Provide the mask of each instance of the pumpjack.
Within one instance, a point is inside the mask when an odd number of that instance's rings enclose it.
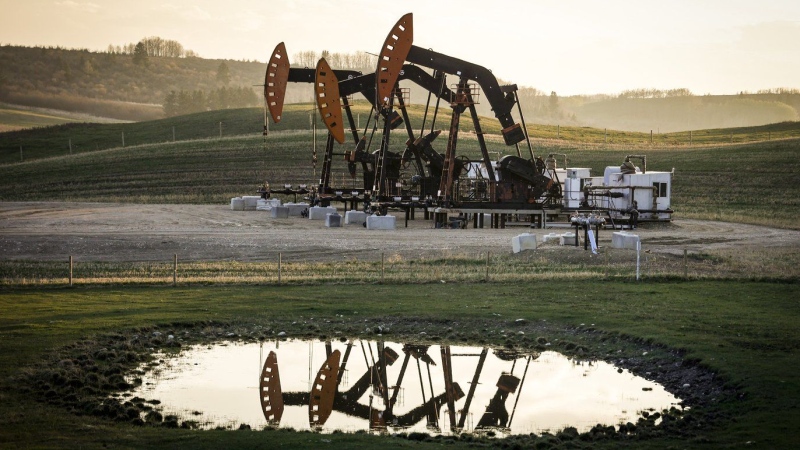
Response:
[[[332,70],[323,57],[315,69],[289,67],[284,43],[279,43],[273,52],[268,65],[264,94],[270,114],[276,124],[280,121],[287,82],[313,83],[315,87],[315,96],[323,121],[328,129],[328,135],[319,184],[317,191],[323,200],[338,191],[351,191],[350,189],[331,187],[331,169],[333,156],[343,156],[348,163],[348,172],[352,179],[357,177],[357,163],[362,166],[363,186],[357,190],[359,195],[372,190],[375,184],[375,169],[380,150],[369,154],[367,136],[369,123],[361,135],[356,127],[348,97],[360,92],[374,106],[376,82],[374,73],[363,75],[358,72],[343,70]],[[398,99],[400,107],[392,111],[379,110],[378,114],[386,114],[384,119],[393,130],[405,124],[408,135],[406,147],[402,154],[384,149],[382,166],[385,170],[383,178],[378,184],[382,186],[395,186],[400,180],[401,168],[413,164],[416,173],[411,177],[414,185],[419,187],[419,196],[435,195],[441,176],[444,156],[433,149],[431,144],[442,131],[433,129],[428,134],[418,137],[414,136],[403,100],[401,95]],[[405,64],[398,80],[408,80],[417,84],[439,99],[453,97],[452,91],[444,85],[444,74],[430,75],[418,66]],[[342,153],[334,153],[334,142],[345,143],[343,109],[355,149]],[[460,172],[465,166],[458,161],[455,170]],[[376,119],[373,132],[377,125]]]
[[[478,65],[413,45],[413,15],[409,12],[396,23],[384,41],[375,73],[364,75],[354,71],[332,70],[323,58],[314,69],[290,68],[284,43],[277,45],[268,63],[264,94],[269,112],[275,124],[280,121],[287,82],[313,82],[317,107],[328,132],[322,171],[317,192],[323,201],[344,189],[331,187],[331,168],[333,156],[344,156],[351,177],[356,178],[357,164],[361,164],[363,184],[356,192],[372,210],[425,200],[427,206],[516,210],[557,206],[562,195],[559,180],[545,175],[544,161],[534,155],[519,104],[516,85],[501,86],[489,70]],[[482,90],[501,126],[505,145],[516,147],[516,155],[506,155],[498,161],[491,160],[475,105]],[[429,92],[419,136],[413,131],[399,83],[408,79]],[[465,111],[470,113],[482,157],[474,162],[458,154],[457,148],[460,120]],[[348,98],[355,93],[361,93],[372,105],[374,116],[372,132],[368,140],[369,122],[360,136],[355,125]],[[445,152],[440,154],[432,146],[442,131],[434,129],[439,104],[444,99],[452,108]],[[390,133],[404,124],[408,138],[403,152],[390,150]],[[345,144],[345,117],[352,137],[353,150],[334,154],[334,142]],[[372,152],[370,148],[379,120],[383,121],[379,148]],[[436,100],[430,132],[426,132],[426,122],[432,98]],[[401,170],[409,165],[417,172],[408,180],[401,180]],[[459,82],[450,88],[445,86],[447,76],[456,76]],[[520,146],[525,141],[530,158],[523,158]],[[472,179],[463,177],[468,167],[475,168]],[[511,114],[516,105],[521,123],[516,122]]]
[[[410,427],[425,420],[426,428],[438,431],[448,427],[451,433],[459,433],[471,427],[467,424],[487,357],[491,349],[483,347],[479,353],[453,353],[449,345],[440,345],[440,371],[444,381],[443,392],[436,394],[430,366],[437,366],[430,353],[430,345],[407,344],[402,347],[403,359],[395,380],[390,380],[388,368],[400,360],[400,355],[382,341],[375,342],[375,353],[370,342],[361,341],[360,345],[367,365],[366,369],[350,387],[344,389],[344,376],[355,342],[347,342],[343,357],[339,350],[333,350],[331,341],[325,341],[326,357],[316,376],[309,392],[284,392],[281,388],[280,374],[276,352],[271,350],[262,368],[259,393],[263,415],[270,426],[279,426],[286,406],[308,406],[309,425],[315,429],[321,429],[334,411],[367,420],[370,430],[384,431],[389,428],[398,429]],[[497,389],[473,429],[478,432],[492,430],[506,431],[510,429],[530,364],[539,354],[523,354],[512,351],[497,349],[492,351],[499,360],[512,362],[511,371],[501,371],[496,385]],[[421,402],[402,414],[395,411],[409,365],[414,359],[416,363]],[[453,361],[454,357],[478,357],[467,393],[463,391],[459,383],[454,380]],[[526,362],[522,378],[513,375],[517,361],[524,358]],[[515,397],[510,415],[506,403],[510,396]],[[462,372],[454,375],[462,379],[469,374]],[[367,404],[363,398],[368,392],[370,397]],[[442,412],[446,412],[445,421],[441,420]],[[463,403],[455,404],[463,399]]]

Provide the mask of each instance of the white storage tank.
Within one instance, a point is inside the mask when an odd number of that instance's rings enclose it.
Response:
[[[604,197],[604,206],[610,209],[626,210],[632,207],[636,200],[640,220],[670,220],[672,216],[668,213],[654,213],[649,211],[670,209],[671,185],[672,176],[671,172],[662,172],[650,171],[643,173],[637,169],[637,173],[629,174],[622,174],[617,166],[610,166],[605,169],[604,178],[604,185],[611,187],[619,187],[608,192],[620,194],[620,197],[612,198]],[[612,217],[624,217],[625,213],[612,213]]]
[[[566,168],[566,178],[576,178],[580,179],[589,178],[591,172],[591,168]]]
[[[564,206],[568,208],[578,208],[583,200],[583,195],[582,190],[583,180],[576,178],[567,178],[564,183],[563,198]]]

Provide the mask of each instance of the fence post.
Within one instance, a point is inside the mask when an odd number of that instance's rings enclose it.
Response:
[[[604,140],[607,145],[607,128],[605,128],[604,131]]]
[[[72,148],[71,137],[69,140],[69,150],[71,156],[72,153]]]
[[[122,146],[124,149],[125,145],[124,131],[121,133],[122,137]]]
[[[173,286],[177,286],[177,272],[178,258],[177,254],[174,254],[173,274]]]
[[[653,130],[650,130],[650,143],[652,146],[653,142]]]
[[[637,241],[636,248],[636,281],[640,281],[640,252],[641,248],[640,241]]]
[[[69,286],[72,287],[73,285],[73,257],[71,254],[69,257],[69,277],[68,275],[69,282]]]
[[[278,284],[281,284],[282,276],[282,253],[279,252],[278,265]]]
[[[381,256],[381,284],[385,283],[384,282],[385,270],[385,255],[382,251]]]
[[[222,123],[220,120],[219,125],[219,137],[222,138]]]
[[[172,141],[175,142],[175,128],[176,127],[172,126]]]
[[[486,267],[485,278],[485,282],[487,282],[489,281],[489,277],[490,257],[490,251],[487,251]]]
[[[688,279],[688,254],[687,249],[683,249],[684,269],[684,279]]]

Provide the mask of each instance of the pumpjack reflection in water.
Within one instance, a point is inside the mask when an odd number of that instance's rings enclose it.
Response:
[[[401,368],[394,384],[389,384],[387,367],[393,365],[399,358],[398,353],[380,341],[374,344],[377,352],[373,353],[372,343],[359,342],[367,369],[348,390],[340,390],[354,342],[347,343],[343,358],[339,350],[333,351],[329,340],[325,345],[327,358],[318,371],[310,392],[282,392],[277,357],[274,351],[269,352],[260,376],[259,390],[263,415],[271,427],[280,424],[284,406],[308,406],[309,425],[316,430],[322,428],[334,410],[350,416],[366,419],[371,430],[384,430],[388,427],[405,428],[413,426],[424,419],[429,429],[441,431],[439,420],[442,409],[445,404],[451,432],[459,432],[464,429],[489,349],[485,346],[479,354],[452,354],[449,346],[441,346],[441,367],[445,391],[435,396],[431,366],[437,365],[428,353],[430,346],[404,345],[402,351],[404,355]],[[509,428],[517,405],[516,400],[510,418],[506,408],[507,397],[520,389],[530,362],[536,357],[528,356],[522,380],[512,374],[517,360],[525,356],[497,350],[496,354],[501,360],[514,361],[510,373],[502,373],[497,383],[497,389],[475,429]],[[394,413],[411,358],[416,361],[422,403],[402,414]],[[453,380],[453,356],[478,356],[478,362],[462,409],[457,412],[455,403],[466,396],[459,384]],[[358,401],[371,389],[368,405]],[[423,374],[423,363],[427,379]]]
[[[284,406],[276,353],[271,350],[262,369],[259,383],[260,401],[263,414],[268,424],[276,426],[280,423],[283,413]]]
[[[513,361],[511,372],[501,374],[496,385],[497,389],[495,393],[475,429],[479,431],[493,429],[509,429],[517,406],[517,402],[521,393],[521,384],[523,383],[530,364],[534,357],[528,355],[525,367],[522,380],[513,374],[517,359],[523,356],[515,353],[501,352],[497,352],[498,358]],[[516,398],[510,417],[506,407],[506,402],[509,394],[516,394]],[[520,393],[516,393],[519,387]]]

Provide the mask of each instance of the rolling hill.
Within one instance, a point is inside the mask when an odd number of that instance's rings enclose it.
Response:
[[[39,145],[39,157],[15,163],[19,149],[2,152],[0,201],[64,200],[157,203],[226,203],[231,197],[253,193],[262,182],[312,185],[317,183],[325,134],[318,130],[316,148],[320,162],[316,168],[311,165],[313,135],[309,128],[309,105],[289,105],[280,126],[273,125],[266,139],[261,135],[263,112],[256,108],[209,112],[143,123],[62,125],[38,130],[0,134],[0,144],[8,146],[8,137],[23,138],[32,146]],[[751,128],[709,130],[693,133],[691,146],[686,133],[656,135],[651,145],[647,133],[611,133],[607,144],[604,130],[582,128],[530,127],[535,154],[566,153],[570,166],[591,167],[597,174],[607,165],[619,164],[626,153],[646,153],[650,170],[676,170],[672,198],[679,217],[710,218],[797,228],[794,212],[800,208],[797,192],[800,180],[800,123],[795,122]],[[465,126],[459,138],[459,154],[474,158],[480,154],[476,138]],[[346,187],[356,183],[347,177],[345,163],[337,158],[331,171],[335,185]],[[487,136],[490,153],[507,154],[515,152],[514,147],[506,147],[498,136]],[[395,131],[390,148],[401,149],[407,137]],[[414,107],[411,117],[416,129],[421,122],[422,108]],[[364,103],[355,108],[364,125],[368,111]],[[499,134],[498,126],[485,119],[487,133]],[[433,144],[441,153],[446,143],[442,137]],[[66,148],[67,136],[73,136],[73,155]],[[351,148],[352,142],[334,149],[338,154]],[[126,147],[116,140],[125,132]],[[171,127],[176,129],[176,141],[172,142]],[[219,122],[223,123],[223,136],[219,136]],[[97,150],[102,142],[111,148]]]
[[[146,64],[137,64],[132,55],[57,48],[6,46],[0,46],[0,101],[13,104],[86,113],[94,116],[133,121],[153,120],[164,117],[163,103],[170,92],[179,91],[208,93],[221,87],[253,89],[256,93],[260,92],[266,66],[264,62],[209,59],[194,57],[149,57]],[[736,95],[693,95],[642,97],[632,98],[622,95],[594,95],[560,96],[522,85],[518,94],[527,122],[556,126],[592,127],[627,131],[664,133],[716,128],[745,127],[800,120],[800,93],[793,89],[780,89],[757,94],[743,93]],[[290,83],[287,89],[287,103],[311,102],[313,96],[311,86]],[[424,105],[428,93],[414,84],[404,82],[401,86],[410,88],[410,102],[415,105]],[[492,116],[490,105],[486,101],[478,104],[478,114]],[[221,65],[226,67],[226,77],[218,76]],[[457,55],[478,64],[469,55]],[[265,58],[272,47],[265,44]],[[502,85],[514,80],[500,80]],[[448,83],[457,81],[452,76]]]

